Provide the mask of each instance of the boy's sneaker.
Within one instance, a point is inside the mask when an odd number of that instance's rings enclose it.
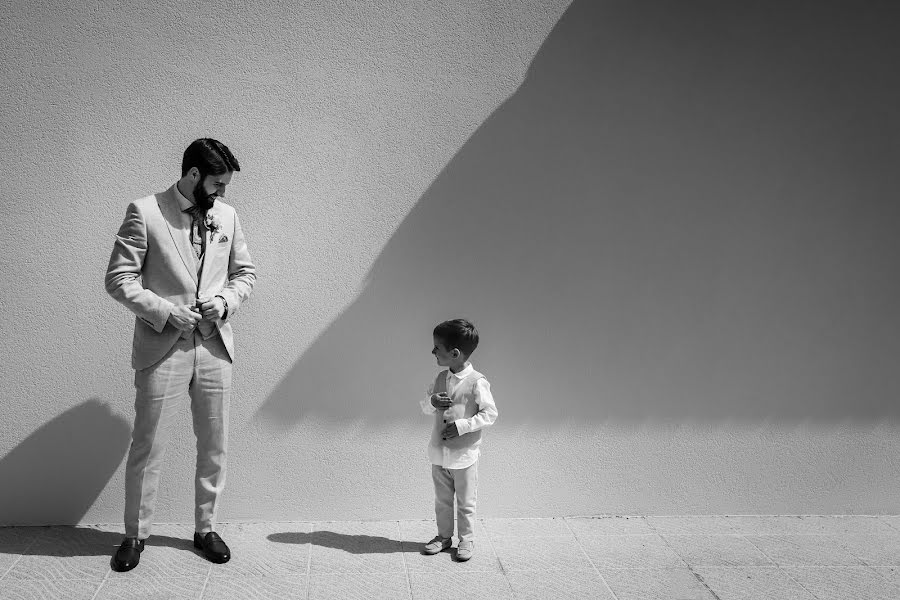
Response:
[[[452,538],[443,538],[440,536],[436,536],[423,547],[423,553],[427,555],[432,555],[437,554],[451,547],[452,543]]]
[[[461,541],[458,546],[457,556],[457,560],[461,562],[465,562],[472,558],[474,550],[474,541]]]

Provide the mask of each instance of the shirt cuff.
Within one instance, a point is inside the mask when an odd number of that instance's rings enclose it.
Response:
[[[468,421],[465,419],[459,419],[454,422],[456,426],[459,435],[461,436],[466,434],[470,432],[470,427]]]

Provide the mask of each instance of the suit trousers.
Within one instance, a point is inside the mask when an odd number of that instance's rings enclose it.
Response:
[[[189,397],[196,443],[195,499],[195,526],[197,532],[205,533],[214,529],[217,506],[225,481],[227,440],[232,373],[231,360],[219,334],[205,340],[196,329],[192,335],[180,338],[169,352],[157,363],[135,372],[135,418],[131,445],[126,465],[125,483],[126,491],[124,520],[126,537],[148,538],[152,525],[160,477],[160,470],[168,439],[177,417]]]
[[[435,510],[438,533],[442,538],[452,538],[454,530],[454,495],[456,499],[456,509],[458,541],[473,541],[477,493],[477,461],[465,469],[446,469],[438,465],[432,464],[432,474],[435,491]]]

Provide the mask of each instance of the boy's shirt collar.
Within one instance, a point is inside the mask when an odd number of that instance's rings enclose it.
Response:
[[[469,363],[461,370],[457,373],[454,373],[448,369],[448,374],[452,377],[454,377],[458,379],[462,379],[469,375],[474,369],[471,363]]]

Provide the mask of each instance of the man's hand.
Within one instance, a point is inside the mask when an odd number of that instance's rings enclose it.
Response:
[[[196,326],[197,322],[201,320],[201,315],[194,306],[186,305],[175,306],[172,310],[168,318],[168,322],[181,331],[192,331]]]
[[[435,408],[441,410],[445,410],[450,407],[452,403],[447,393],[444,392],[436,394],[432,394],[430,398],[431,405]]]
[[[442,431],[441,435],[443,440],[451,439],[459,436],[459,432],[455,422],[454,422],[447,425]]]
[[[196,306],[202,316],[202,320],[214,322],[224,316],[224,302],[220,297],[216,296],[211,298],[207,297],[197,299]]]

